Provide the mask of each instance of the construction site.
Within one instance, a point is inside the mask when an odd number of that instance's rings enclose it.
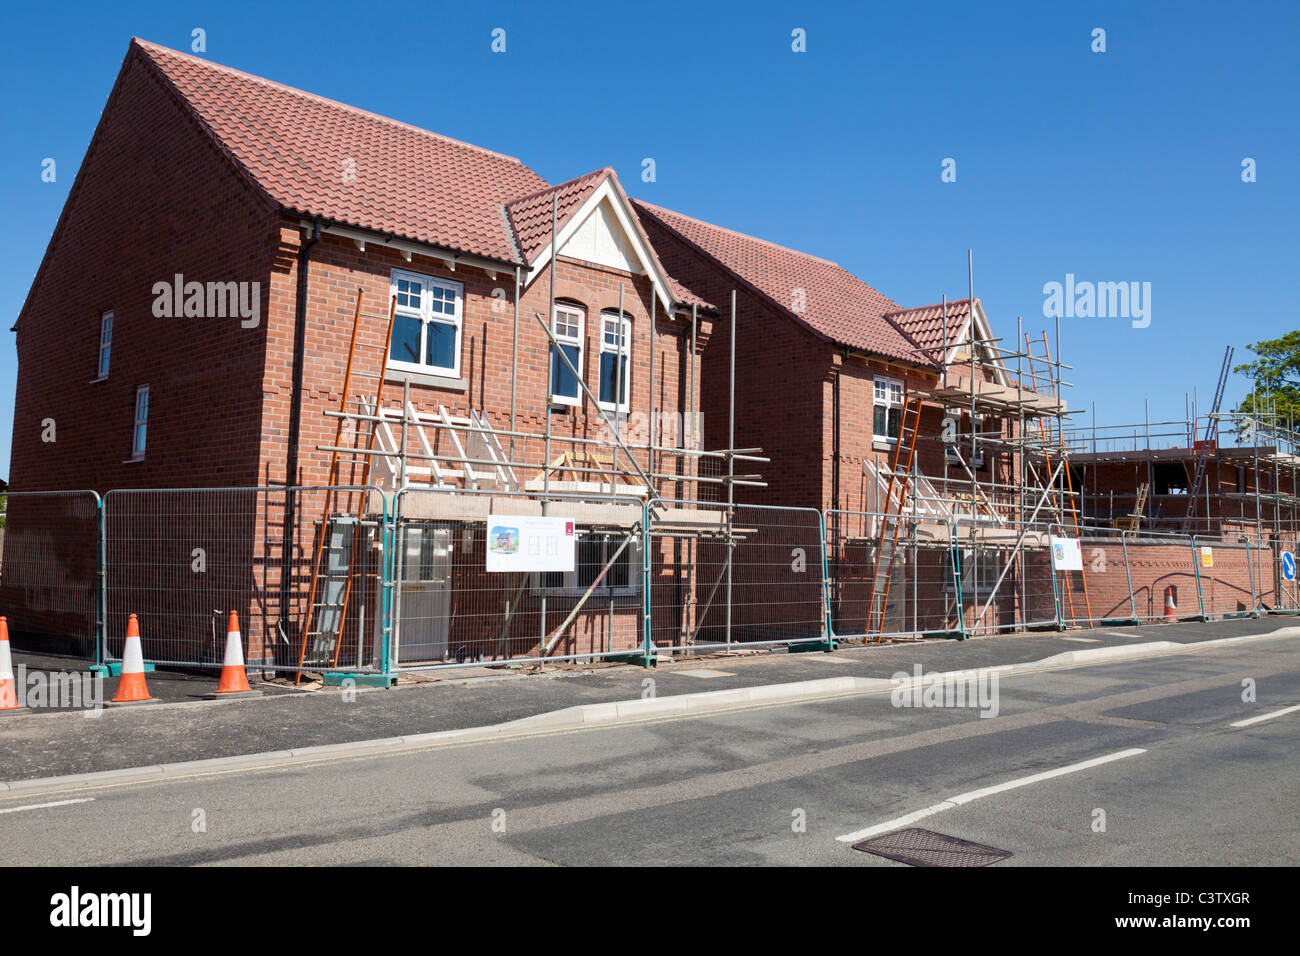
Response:
[[[843,642],[909,641],[1154,621],[1295,613],[1297,431],[1273,409],[1225,412],[1229,350],[1208,412],[1189,397],[1186,421],[1082,426],[1059,328],[993,331],[967,254],[964,299],[906,309],[833,263],[629,198],[608,167],[553,186],[516,160],[135,40],[89,158],[17,324],[20,363],[0,602],[14,636],[120,670],[129,620],[137,619],[145,660],[160,667],[221,667],[229,613],[236,611],[252,676],[390,685],[402,674],[470,667],[562,666],[781,649],[824,652]],[[160,114],[155,140],[219,146],[237,165],[190,166],[151,186],[159,207],[190,215],[199,176],[218,216],[236,207],[257,225],[222,248],[266,288],[266,321],[252,331],[208,318],[174,319],[222,361],[214,368],[184,340],[169,353],[149,325],[150,299],[112,269],[75,304],[63,294],[82,264],[63,233],[101,235],[147,275],[200,274],[210,241],[132,233],[116,198],[148,155],[126,103]],[[259,147],[272,127],[309,158],[329,151],[378,156],[391,167],[357,185],[401,181],[419,200],[391,217],[382,191],[341,200],[309,175],[296,182]],[[70,385],[40,358],[93,323],[97,378]],[[67,426],[58,444],[39,439],[46,409],[57,400]],[[123,411],[122,421],[76,431],[107,408]],[[427,169],[455,167],[459,178],[427,180]],[[405,149],[377,148],[398,135]]]

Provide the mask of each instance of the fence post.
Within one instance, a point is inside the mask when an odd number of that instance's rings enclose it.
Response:
[[[822,584],[825,622],[825,630],[828,640],[836,642],[837,638],[834,627],[831,599],[831,586],[829,576],[829,568],[828,553],[830,549],[827,537],[827,524],[824,511],[818,511],[822,534]],[[835,527],[839,527],[838,520]],[[838,541],[834,543],[838,546]]]
[[[98,577],[97,584],[97,613],[95,661],[89,670],[93,673],[106,673],[105,663],[107,634],[106,630],[107,610],[107,577],[105,515],[105,502],[96,492],[96,539]]]
[[[1197,543],[1197,535],[1191,534],[1191,543],[1193,564],[1198,595],[1199,620],[1204,621],[1208,620],[1205,614],[1201,577],[1199,573],[1200,560]]]
[[[955,527],[955,520],[950,516],[946,521],[950,535],[950,558],[949,563],[952,569],[953,583],[957,613],[957,640],[964,640],[969,636],[965,625],[962,595],[962,570],[961,551]]]
[[[1048,528],[1049,539],[1048,544],[1048,560],[1053,586],[1053,590],[1056,624],[1056,630],[1061,631],[1067,630],[1062,615],[1060,589],[1058,585],[1058,575],[1051,546],[1052,528],[1056,526],[1049,523]]]
[[[652,637],[651,583],[652,579],[652,538],[650,524],[650,504],[647,499],[643,504],[642,549],[643,555],[643,586],[642,615],[644,648],[642,657],[647,667],[658,659]]]
[[[1130,599],[1130,611],[1131,623],[1136,625],[1141,623],[1136,607],[1135,595],[1133,589],[1130,563],[1127,548],[1127,536],[1128,532],[1121,529],[1121,545],[1124,561],[1128,591]]]

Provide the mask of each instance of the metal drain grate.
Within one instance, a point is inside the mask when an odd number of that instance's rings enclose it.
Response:
[[[913,827],[899,830],[853,844],[854,849],[913,866],[924,867],[978,867],[987,866],[1013,856],[1012,852],[983,845],[920,828]]]

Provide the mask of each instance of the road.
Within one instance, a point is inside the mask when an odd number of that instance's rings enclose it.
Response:
[[[918,826],[1012,853],[997,865],[1279,865],[1300,863],[1300,710],[1271,715],[1300,703],[1300,640],[1294,638],[1198,649],[1174,655],[1012,675],[999,680],[996,718],[958,707],[897,707],[887,692],[860,693],[798,704],[751,706],[715,713],[336,759],[275,769],[234,770],[166,781],[90,788],[71,786],[0,797],[0,863],[23,865],[374,864],[637,865],[903,865],[860,851],[840,839],[939,804]],[[1127,752],[1109,762],[1036,781],[1024,778]],[[952,805],[944,801],[987,788],[997,791]],[[1243,701],[1243,681],[1252,682],[1256,700]]]

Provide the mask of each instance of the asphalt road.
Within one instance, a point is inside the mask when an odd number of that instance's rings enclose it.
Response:
[[[0,863],[24,865],[367,864],[669,864],[897,866],[836,839],[965,794],[1131,750],[1121,759],[947,806],[915,825],[1012,853],[998,865],[1293,865],[1300,860],[1300,757],[1295,746],[1300,710],[1243,727],[1230,725],[1300,703],[1300,640],[1289,638],[1157,658],[1011,676],[999,681],[997,717],[958,707],[896,707],[886,692],[567,732],[554,732],[268,770],[232,771],[165,782],[6,795],[0,799]],[[1255,702],[1243,702],[1243,680],[1254,681]]]

